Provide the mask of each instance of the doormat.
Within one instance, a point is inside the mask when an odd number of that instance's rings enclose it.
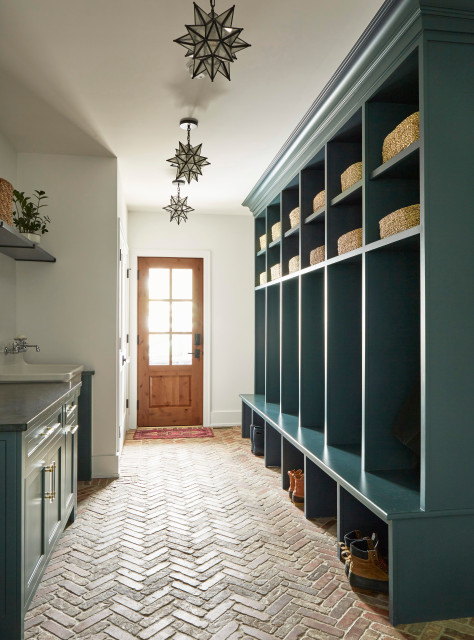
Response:
[[[182,428],[177,427],[175,428],[164,428],[141,428],[137,429],[133,437],[138,440],[147,439],[167,439],[188,438],[211,437],[215,437],[211,428],[198,427]]]

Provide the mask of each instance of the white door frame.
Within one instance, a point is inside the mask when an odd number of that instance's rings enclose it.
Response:
[[[129,406],[129,381],[130,359],[130,346],[128,337],[130,333],[130,298],[129,249],[121,220],[119,220],[119,245],[120,249],[118,299],[118,340],[117,373],[118,392],[117,405],[117,453],[121,454],[125,438],[125,434],[128,428],[130,408],[127,408],[127,400]]]
[[[129,429],[135,429],[137,425],[137,353],[138,313],[137,309],[138,301],[137,279],[138,257],[187,258],[203,258],[203,278],[204,306],[203,310],[204,320],[203,377],[203,426],[210,426],[211,386],[211,294],[211,251],[205,251],[157,249],[132,249],[130,253],[130,266],[131,270],[130,292],[130,396]]]

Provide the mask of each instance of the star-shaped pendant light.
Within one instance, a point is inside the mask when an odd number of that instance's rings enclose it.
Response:
[[[180,193],[180,188],[183,183],[184,185],[184,180],[176,180],[172,182],[177,185],[177,196],[171,196],[170,205],[169,205],[163,209],[170,213],[170,222],[176,221],[178,225],[182,222],[186,222],[188,218],[187,214],[195,210],[187,204],[187,197],[181,198]]]
[[[198,181],[199,176],[202,175],[202,167],[210,165],[206,157],[201,155],[202,144],[192,147],[190,140],[190,131],[198,126],[198,121],[193,118],[185,118],[180,121],[180,127],[187,130],[187,144],[179,143],[179,147],[176,151],[176,156],[167,160],[172,166],[177,167],[176,180],[183,178],[189,183],[193,180]]]
[[[216,0],[210,0],[211,10],[209,14],[194,3],[194,25],[185,25],[188,33],[174,41],[187,49],[186,56],[192,57],[194,62],[192,78],[198,77],[203,74],[207,74],[213,82],[218,72],[230,80],[230,64],[236,60],[239,51],[251,46],[239,37],[243,29],[232,27],[235,5],[218,16],[214,9]]]

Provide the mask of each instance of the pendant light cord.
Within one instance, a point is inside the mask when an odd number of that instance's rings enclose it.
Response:
[[[190,141],[191,127],[189,123],[187,126],[187,141],[188,145],[190,145]]]

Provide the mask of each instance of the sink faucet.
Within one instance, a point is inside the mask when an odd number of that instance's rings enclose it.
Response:
[[[27,344],[27,338],[24,336],[19,336],[14,339],[11,347],[5,347],[4,352],[6,354],[15,354],[27,352],[27,348],[35,348],[38,353],[40,351],[40,347],[37,345],[33,345]]]

